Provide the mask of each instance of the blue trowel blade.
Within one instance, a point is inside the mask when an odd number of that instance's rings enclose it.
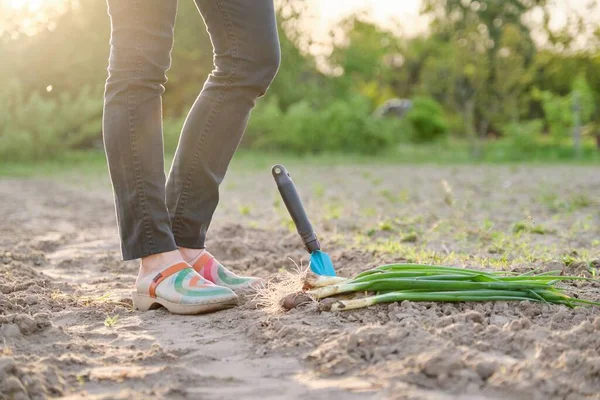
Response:
[[[310,262],[310,268],[314,273],[318,275],[329,276],[336,276],[336,273],[329,255],[319,250],[318,250],[311,253]]]

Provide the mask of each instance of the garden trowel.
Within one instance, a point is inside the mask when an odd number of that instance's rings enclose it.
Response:
[[[291,216],[298,232],[307,250],[310,254],[310,268],[316,275],[332,276],[336,275],[331,259],[327,254],[321,251],[320,244],[316,234],[313,229],[294,184],[287,170],[281,165],[275,165],[272,169],[272,173],[276,183],[287,209]]]

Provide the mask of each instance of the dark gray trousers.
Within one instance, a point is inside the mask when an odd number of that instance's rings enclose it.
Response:
[[[224,177],[230,161],[240,141],[256,99],[265,93],[279,66],[280,54],[273,0],[195,0],[209,32],[214,52],[214,68],[185,121],[171,171],[167,180],[164,173],[161,97],[170,63],[177,4],[177,0],[107,0],[112,24],[111,47],[105,94],[103,133],[110,174],[113,185],[123,259],[135,259],[181,247],[203,248],[206,234],[219,199],[219,186]]]

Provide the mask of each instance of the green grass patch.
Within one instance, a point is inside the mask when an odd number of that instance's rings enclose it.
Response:
[[[526,233],[543,235],[548,234],[554,232],[540,224],[535,224],[529,220],[524,221],[519,221],[514,224],[512,228],[513,233],[517,234]]]
[[[97,150],[95,151],[73,151],[55,158],[41,161],[17,162],[0,162],[0,176],[24,177],[41,176],[50,176],[54,175],[74,173],[86,175],[94,174],[107,173],[107,167],[105,155],[102,151]]]
[[[592,146],[585,146],[581,158],[576,159],[571,148],[567,145],[556,145],[540,144],[534,152],[524,153],[515,150],[502,140],[486,143],[481,158],[473,159],[470,145],[464,140],[449,139],[425,144],[401,143],[373,156],[350,153],[329,153],[325,151],[318,154],[307,154],[303,155],[281,152],[252,151],[240,148],[232,162],[232,168],[239,168],[247,170],[265,170],[278,162],[293,167],[306,165],[327,166],[336,165],[401,164],[470,165],[484,163],[494,164],[498,163],[551,164],[561,163],[572,164],[591,164],[600,163],[600,152]],[[64,152],[53,158],[43,160],[0,162],[0,176],[28,177],[33,176],[45,176],[69,173],[76,171],[80,174],[105,174],[107,170],[104,152],[98,149],[94,150]],[[583,196],[575,196],[569,203],[572,207],[579,208],[592,204]],[[390,192],[387,200],[403,202],[407,197],[405,193],[396,194]],[[374,186],[378,186],[382,183],[381,179],[366,172],[361,176],[366,179],[371,179]],[[172,154],[167,152],[165,166],[169,170],[172,159]],[[554,198],[550,195],[542,201],[547,204],[554,202]],[[452,203],[452,197],[446,193],[447,202]],[[324,193],[316,188],[317,195]]]

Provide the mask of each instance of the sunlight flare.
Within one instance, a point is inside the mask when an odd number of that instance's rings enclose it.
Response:
[[[26,8],[32,11],[35,11],[41,9],[43,4],[48,1],[42,0],[9,0],[9,3],[12,8],[19,9],[26,9]]]

